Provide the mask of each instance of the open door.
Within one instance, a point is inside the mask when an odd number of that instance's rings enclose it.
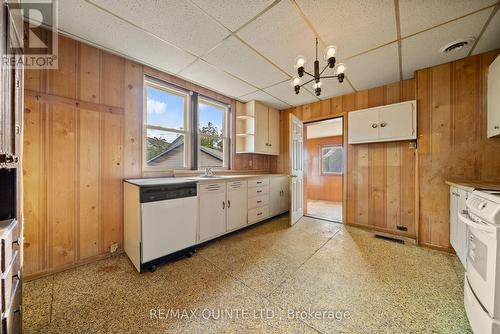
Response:
[[[293,115],[290,115],[290,162],[291,176],[290,180],[291,204],[290,225],[294,225],[303,215],[304,211],[303,204],[303,193],[304,189],[303,174],[303,123],[298,118]]]

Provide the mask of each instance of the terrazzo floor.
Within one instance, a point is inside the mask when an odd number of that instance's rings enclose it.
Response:
[[[470,329],[463,308],[463,270],[456,256],[412,245],[403,245],[374,238],[372,233],[354,228],[305,217],[292,228],[288,227],[288,217],[281,217],[233,234],[201,247],[196,255],[159,267],[155,273],[138,274],[124,255],[117,256],[26,283],[24,287],[24,333],[469,333]]]

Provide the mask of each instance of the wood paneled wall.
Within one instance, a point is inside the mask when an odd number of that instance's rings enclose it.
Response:
[[[330,137],[307,139],[304,146],[305,167],[304,184],[304,208],[307,209],[306,203],[307,199],[331,201],[336,202],[342,202],[342,193],[343,175],[325,175],[321,173],[321,160],[320,151],[322,146],[329,145],[342,145],[343,141],[342,136],[334,136]]]
[[[364,108],[416,99],[418,103],[418,132],[417,149],[409,148],[409,141],[358,145],[347,145],[347,200],[346,223],[418,238],[420,244],[444,250],[451,251],[449,240],[449,187],[444,183],[446,179],[458,179],[500,182],[500,138],[486,139],[486,87],[488,67],[500,52],[498,50],[417,71],[415,79],[409,80],[293,108],[282,112],[282,140],[287,140],[289,131],[289,114],[293,113],[305,122],[347,115],[348,112]],[[289,169],[288,146],[277,161],[277,170],[286,173]],[[409,228],[407,232],[397,231],[396,225],[403,225]]]
[[[25,75],[25,114],[24,145],[25,155],[24,172],[25,241],[24,270],[26,277],[30,278],[61,270],[108,256],[111,244],[122,245],[122,179],[132,177],[169,176],[173,173],[142,173],[143,76],[147,74],[231,105],[233,110],[242,105],[229,98],[175,77],[65,37],[61,36],[59,42],[59,70],[26,70]],[[249,154],[236,156],[232,147],[231,161],[234,170],[270,171],[276,164],[276,157]]]
[[[450,248],[449,239],[449,187],[444,183],[446,179],[458,179],[500,182],[500,138],[486,139],[486,88],[488,67],[500,52],[495,51],[422,70],[416,72],[419,118],[419,156],[420,220],[419,239],[422,244],[443,248]]]
[[[289,125],[289,118],[288,114],[292,113],[304,122],[308,122],[342,116],[344,120],[344,144],[347,158],[344,179],[344,215],[346,224],[365,227],[410,237],[416,237],[416,217],[417,213],[416,198],[416,149],[410,148],[408,142],[399,142],[353,145],[347,145],[347,113],[353,111],[365,108],[406,101],[415,99],[415,81],[413,79],[326,100],[282,111],[282,137],[288,137]],[[287,151],[279,157],[277,164],[277,170],[281,172],[287,172],[289,168]],[[401,231],[397,229],[398,225],[406,226],[407,231]]]

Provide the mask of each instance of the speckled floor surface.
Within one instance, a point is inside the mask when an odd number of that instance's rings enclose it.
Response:
[[[342,203],[329,201],[317,200],[307,199],[307,214],[314,217],[321,218],[337,222],[342,222]]]
[[[309,218],[304,218],[292,228],[287,227],[287,217],[282,217],[231,235],[202,247],[195,256],[162,266],[154,273],[138,274],[123,255],[87,265],[48,277],[29,282],[24,285],[24,333],[305,333],[469,333],[470,329],[463,308],[463,269],[455,256],[411,245],[402,245],[374,238],[372,233],[350,227]]]

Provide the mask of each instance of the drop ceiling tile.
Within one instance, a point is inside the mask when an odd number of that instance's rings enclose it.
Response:
[[[134,24],[187,51],[199,56],[205,53],[224,39],[230,32],[192,3],[188,1],[162,0],[87,0],[100,7]]]
[[[347,67],[346,74],[356,90],[362,90],[377,87],[400,80],[399,69],[398,47],[396,42],[386,46],[352,58],[345,61]]]
[[[231,97],[238,97],[249,93],[256,90],[255,88],[215,67],[199,59],[178,74],[188,80]]]
[[[402,37],[410,35],[435,26],[478,10],[494,4],[498,0],[452,0],[454,1],[424,0],[417,1],[413,0],[400,0],[399,3],[400,14],[401,32]]]
[[[254,0],[250,1],[246,0],[191,0],[195,3],[202,9],[225,26],[232,31],[235,31],[251,19],[257,15],[273,2],[273,0]]]
[[[456,60],[461,58],[466,57],[472,45],[465,46],[461,49],[446,54],[440,52],[440,48],[446,44],[455,40],[469,37],[473,37],[477,38],[492,10],[488,9],[466,17],[402,40],[402,55],[403,75],[404,79],[412,78],[415,70],[424,68]]]
[[[59,28],[63,31],[104,48],[134,59],[138,61],[174,74],[195,60],[195,57],[169,44],[164,42],[145,32],[105,12],[86,2],[78,0],[66,0],[59,2],[58,6],[59,16]]]
[[[202,59],[232,74],[239,78],[260,88],[267,87],[290,78],[287,75],[278,69],[234,36],[226,40]]]
[[[262,102],[266,104],[279,110],[283,110],[291,107],[290,106],[290,105],[279,100],[263,91],[259,90],[260,91],[253,92],[249,94],[240,97],[237,99],[243,102],[247,102],[253,100],[261,101]]]
[[[291,83],[287,81],[270,87],[263,90],[264,91],[281,100],[293,106],[298,106],[309,103],[318,101],[319,99],[315,97],[312,93],[305,89],[301,89],[300,94],[295,94],[293,87],[289,84]]]
[[[295,59],[298,55],[305,56],[309,63],[305,66],[309,68],[313,61],[314,55],[315,37],[302,18],[293,7],[290,1],[282,1],[240,30],[237,34],[247,43],[291,75],[295,75],[294,65]]]
[[[500,48],[500,10],[498,10],[489,23],[481,38],[478,42],[472,54],[478,54],[492,50]]]
[[[394,0],[349,1],[341,0],[297,0],[298,5],[308,19],[318,32],[321,38],[328,44],[332,44],[338,46],[338,54],[339,58],[346,58],[393,41],[397,39],[396,21]]]

